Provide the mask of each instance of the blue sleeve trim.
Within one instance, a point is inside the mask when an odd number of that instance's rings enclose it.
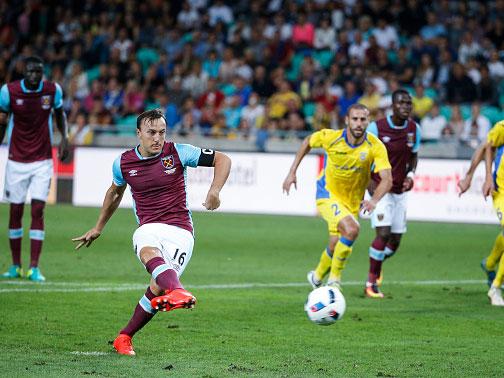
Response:
[[[113,170],[113,183],[117,186],[122,186],[126,185],[126,182],[123,177],[120,164],[121,164],[121,156],[119,156],[114,160],[112,172]]]
[[[351,247],[353,245],[354,241],[352,240],[350,240],[342,236],[341,238],[340,236],[340,242],[345,245],[349,247]]]
[[[63,92],[61,87],[59,84],[55,83],[56,90],[55,93],[54,102],[54,106],[53,104],[54,109],[58,109],[62,107],[63,105]]]
[[[198,162],[201,154],[201,149],[189,144],[184,144],[174,143],[175,147],[183,166],[197,167]]]
[[[378,130],[377,125],[375,121],[373,121],[368,125],[367,132],[372,134],[378,137]]]
[[[0,108],[2,111],[9,112],[10,110],[10,97],[7,84],[5,84],[1,87],[0,92]]]
[[[421,140],[421,127],[416,122],[416,140],[412,150],[412,152],[416,153],[419,151]]]

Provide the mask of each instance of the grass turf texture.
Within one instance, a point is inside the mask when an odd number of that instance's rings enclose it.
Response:
[[[304,284],[306,272],[315,266],[326,241],[325,223],[318,218],[240,215],[217,213],[195,213],[196,247],[182,281],[199,298],[195,310],[159,314],[133,339],[137,357],[129,358],[113,353],[111,342],[127,321],[150,279],[132,253],[131,236],[135,226],[131,210],[119,209],[101,236],[90,249],[75,251],[69,238],[80,235],[95,224],[98,209],[49,206],[46,211],[46,239],[40,265],[49,282],[37,285],[21,279],[12,283],[0,282],[0,376],[71,376],[79,375],[122,376],[198,376],[202,377],[243,376],[497,376],[502,374],[499,357],[504,347],[504,338],[498,336],[504,325],[504,309],[490,306],[486,297],[487,288],[479,264],[490,248],[498,231],[498,226],[439,224],[410,222],[409,230],[397,255],[385,264],[384,300],[371,300],[363,297],[363,285],[367,274],[368,260],[367,249],[373,235],[367,222],[362,222],[362,231],[344,275],[344,281],[363,283],[344,286],[347,308],[344,319],[329,327],[316,326],[307,320],[303,305],[310,288]],[[0,240],[0,267],[5,268],[10,264],[6,226],[8,207],[0,204],[0,219],[4,219]],[[400,284],[396,281],[477,280],[482,283]],[[28,257],[29,206],[25,210],[23,256],[26,268]],[[227,285],[257,282],[265,287],[245,288],[205,288],[205,285]]]

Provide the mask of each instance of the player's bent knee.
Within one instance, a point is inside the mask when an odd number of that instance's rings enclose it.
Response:
[[[156,257],[163,257],[161,252],[158,248],[154,247],[143,247],[140,251],[139,255],[140,257],[141,262],[146,266],[147,262]]]

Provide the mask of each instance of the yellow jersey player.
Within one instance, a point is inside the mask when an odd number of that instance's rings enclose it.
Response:
[[[308,280],[314,288],[320,286],[325,276],[329,273],[327,284],[339,287],[341,282],[341,274],[352,251],[352,246],[358,235],[360,226],[357,220],[359,209],[371,213],[374,209],[377,203],[392,187],[391,166],[388,159],[386,149],[382,142],[374,135],[366,133],[366,129],[369,123],[369,110],[361,104],[354,104],[349,108],[345,118],[346,128],[342,130],[336,130],[326,129],[316,132],[305,138],[297,153],[289,172],[283,184],[283,189],[288,195],[292,184],[296,188],[297,183],[296,174],[297,169],[303,158],[312,148],[323,148],[326,154],[323,172],[318,181],[317,200],[318,211],[327,223],[329,232],[329,245],[322,253],[319,264],[315,270],[308,273]],[[372,170],[380,175],[381,180],[370,200],[363,200],[364,193],[369,182]]]
[[[504,225],[504,221],[503,217],[504,207],[504,164],[501,159],[504,153],[504,120],[494,125],[488,134],[487,141],[479,146],[474,153],[472,158],[471,165],[465,177],[458,184],[461,194],[467,191],[470,186],[474,172],[481,161],[485,158],[486,176],[483,188],[483,194],[485,198],[492,193],[493,204],[502,228]],[[503,231],[501,230],[488,257],[484,258],[481,265],[487,276],[489,287],[488,296],[492,305],[497,306],[504,306],[504,300],[502,297],[501,289],[504,279],[504,238]],[[492,160],[495,166],[492,175]]]

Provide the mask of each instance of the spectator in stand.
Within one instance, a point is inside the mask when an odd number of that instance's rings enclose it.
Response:
[[[336,33],[335,29],[331,25],[329,17],[322,17],[320,22],[320,26],[316,28],[315,32],[314,47],[319,50],[325,50],[336,51]]]
[[[249,99],[251,92],[252,94],[252,89],[251,87],[244,78],[238,75],[236,75],[233,80],[232,89],[232,95],[234,96],[238,96],[240,100],[240,106],[244,106],[248,104]]]
[[[156,91],[157,103],[157,107],[161,109],[165,115],[167,126],[167,132],[174,129],[176,125],[181,121],[177,106],[172,102],[170,101],[170,97],[167,91],[161,86]]]
[[[482,66],[480,69],[480,80],[476,87],[477,93],[477,100],[481,103],[492,105],[498,105],[498,95],[496,86],[495,81],[491,78],[489,70],[487,66]]]
[[[248,104],[241,109],[240,129],[244,134],[245,138],[254,133],[259,129],[263,129],[265,118],[265,109],[263,105],[259,103],[260,99],[258,93],[252,92],[249,98]]]
[[[284,117],[287,110],[287,105],[289,100],[293,100],[298,110],[301,106],[301,99],[298,94],[293,91],[292,90],[289,82],[284,79],[280,79],[278,86],[278,91],[270,98],[268,102],[269,106],[269,118],[273,120],[280,121]]]
[[[314,43],[315,34],[315,30],[314,25],[307,20],[307,16],[305,12],[301,11],[298,15],[296,24],[293,26],[292,37],[292,41],[297,51],[301,51],[312,48]]]
[[[98,126],[99,130],[106,131],[110,131],[111,127],[110,126],[114,124],[113,114],[105,107],[102,98],[98,97],[93,98],[93,103],[91,111],[89,115],[89,124],[93,126]]]
[[[377,26],[372,33],[376,39],[377,44],[382,48],[388,50],[395,46],[399,46],[399,37],[395,28],[395,27],[390,25],[384,17],[378,19]]]
[[[240,124],[241,112],[243,107],[241,101],[240,95],[232,95],[225,100],[224,106],[221,113],[225,116],[226,128],[228,132],[233,132],[233,137],[236,137],[236,132],[239,128]]]
[[[123,105],[124,97],[124,93],[116,78],[113,77],[108,80],[107,88],[104,94],[103,100],[105,108],[113,114],[117,114]]]
[[[234,56],[232,48],[227,47],[224,51],[222,61],[219,68],[219,80],[224,83],[229,83],[235,75],[238,63]]]
[[[190,30],[197,26],[199,21],[200,21],[200,17],[196,9],[191,8],[189,1],[185,0],[182,5],[182,9],[177,16],[177,22],[180,27],[185,30]]]
[[[436,104],[434,104],[428,113],[421,119],[422,141],[423,143],[436,142],[441,140],[444,131],[448,124],[446,118],[440,114],[439,106]]]
[[[287,101],[286,107],[287,109],[282,120],[280,122],[280,129],[284,131],[292,131],[296,132],[299,137],[304,137],[303,132],[307,130],[303,112],[300,108],[298,103],[293,97]]]
[[[403,86],[411,86],[413,83],[415,77],[415,73],[416,69],[415,67],[408,58],[408,51],[406,47],[400,47],[398,51],[397,60],[394,68],[394,72],[397,76],[399,83]]]
[[[282,12],[276,12],[273,18],[273,24],[268,24],[264,30],[263,36],[267,39],[273,39],[274,34],[278,32],[281,40],[284,41],[290,40],[292,36],[292,27],[289,23],[285,22],[285,18]]]
[[[268,98],[275,92],[275,88],[272,82],[268,77],[267,72],[265,66],[260,64],[255,67],[254,71],[254,75],[252,83],[252,87],[253,91],[257,93],[260,97],[264,98]]]
[[[70,129],[69,136],[69,143],[76,146],[89,145],[93,142],[93,132],[91,128],[88,123],[88,118],[85,112],[79,112],[76,117],[75,124],[72,124]]]
[[[317,103],[315,108],[315,112],[313,116],[311,124],[312,124],[312,128],[314,131],[318,131],[322,129],[331,128],[331,119],[330,115],[322,103]]]
[[[217,51],[212,49],[213,50],[210,50],[206,59],[204,60],[203,65],[203,70],[208,74],[210,78],[218,78],[221,62],[217,55]]]
[[[436,39],[447,34],[446,27],[442,23],[438,22],[438,20],[435,12],[427,12],[427,25],[423,26],[420,30],[420,36],[427,42],[431,42]]]
[[[424,86],[420,83],[415,85],[415,93],[412,99],[413,106],[413,110],[412,114],[415,119],[419,121],[431,110],[434,104],[433,99],[425,95],[425,90]]]
[[[123,115],[141,114],[144,110],[145,93],[141,89],[138,84],[135,80],[129,80],[126,86],[124,96]]]
[[[191,97],[187,97],[184,102],[181,111],[181,119],[179,123],[175,126],[175,130],[179,135],[184,136],[188,136],[193,135],[199,133],[201,115],[201,111],[196,108],[194,101]]]
[[[443,137],[448,138],[453,138],[457,140],[460,139],[464,129],[464,121],[461,113],[460,106],[455,105],[451,107],[450,117],[446,126],[442,131]]]
[[[490,54],[490,59],[488,63],[488,67],[490,72],[490,75],[492,79],[500,81],[504,79],[504,64],[499,58],[499,52],[496,50],[492,50]]]
[[[469,32],[465,32],[462,37],[462,42],[459,47],[458,52],[458,61],[462,64],[466,64],[470,58],[476,58],[481,52],[481,47],[478,42],[475,41],[472,34]]]
[[[234,20],[234,17],[231,8],[225,4],[223,0],[216,0],[212,6],[208,10],[209,18],[209,22],[210,26],[215,27],[220,21],[227,25],[231,24]]]
[[[349,80],[344,83],[344,92],[343,96],[339,98],[338,102],[339,110],[339,116],[340,120],[343,120],[347,113],[349,107],[354,104],[358,102],[359,98],[361,97],[357,90],[357,85],[351,80]]]
[[[128,62],[129,56],[133,49],[133,43],[128,36],[128,32],[126,28],[121,28],[118,33],[118,37],[113,43],[111,47],[113,49],[117,49],[119,52],[119,58],[122,63]]]
[[[375,85],[369,80],[365,85],[364,94],[359,98],[358,103],[362,104],[368,108],[370,114],[370,118],[375,118],[377,110],[378,110],[381,98],[381,94],[378,91]]]
[[[421,60],[419,65],[416,71],[416,80],[418,81],[426,88],[432,87],[435,81],[436,77],[436,70],[433,64],[431,55],[426,53],[421,56]]]
[[[184,77],[182,81],[182,88],[190,93],[193,98],[197,98],[205,92],[207,88],[208,78],[208,74],[202,70],[201,62],[198,60],[193,60],[190,74]]]
[[[477,103],[471,104],[471,117],[465,121],[464,125],[464,129],[461,136],[461,140],[473,148],[475,148],[481,143],[485,141],[487,134],[491,127],[491,123],[487,117],[481,114],[481,106]]]
[[[454,63],[450,76],[449,80],[446,85],[446,98],[449,103],[459,104],[464,103],[470,102],[476,98],[476,88],[473,82],[466,74],[465,69],[463,65],[459,63]]]
[[[358,31],[354,33],[354,37],[353,41],[350,46],[348,52],[349,57],[353,58],[352,57],[357,59],[360,64],[363,64],[365,59],[366,54],[366,50],[367,50],[369,46],[369,42],[365,40],[363,40],[362,35],[359,31]]]

